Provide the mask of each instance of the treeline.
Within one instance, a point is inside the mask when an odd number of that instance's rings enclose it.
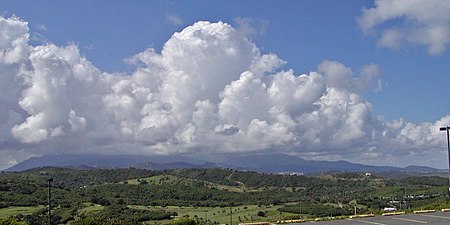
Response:
[[[279,209],[279,211],[283,212],[287,212],[297,214],[303,214],[312,215],[317,217],[338,216],[351,215],[353,211],[349,208],[331,206],[331,205],[320,204],[316,204],[308,202],[306,203],[293,205],[285,206]]]

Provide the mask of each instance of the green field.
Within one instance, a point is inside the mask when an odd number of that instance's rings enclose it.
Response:
[[[83,214],[88,214],[97,212],[101,211],[105,209],[105,207],[97,204],[84,203],[83,205],[85,206],[85,207],[79,210],[78,209],[78,213]]]
[[[13,207],[1,208],[0,209],[0,218],[6,218],[10,216],[14,216],[20,214],[25,215],[29,215],[41,209],[45,208],[45,206],[36,206],[32,207],[18,206],[11,206]]]
[[[282,206],[264,206],[260,207],[256,205],[246,205],[248,206],[231,207],[182,207],[172,206],[164,207],[128,206],[131,208],[144,210],[148,210],[163,209],[169,211],[177,212],[179,218],[185,217],[194,218],[200,218],[203,220],[208,220],[212,222],[217,222],[221,224],[230,224],[230,220],[232,219],[234,224],[238,223],[253,222],[272,221],[276,221],[280,220],[280,215],[282,219],[295,215],[298,216],[297,214],[285,213],[280,214],[280,212],[276,210]],[[162,223],[168,223],[172,220],[160,221],[148,221],[148,224],[154,224],[155,222]],[[265,216],[258,216],[258,211],[265,212]],[[232,214],[230,217],[230,210],[232,210]]]

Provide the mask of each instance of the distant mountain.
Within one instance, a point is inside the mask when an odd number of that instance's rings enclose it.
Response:
[[[163,163],[148,162],[144,163],[138,164],[134,166],[135,168],[153,170],[160,170],[181,169],[185,169],[200,168],[204,169],[213,168],[218,168],[217,164],[213,163],[193,164],[194,163],[182,162]]]
[[[222,159],[216,162],[233,168],[237,168],[245,170],[252,170],[260,172],[276,173],[285,172],[292,172],[308,174],[315,173],[338,172],[366,172],[377,173],[394,172],[415,174],[438,173],[444,171],[438,169],[422,166],[409,166],[405,168],[389,166],[374,166],[355,163],[351,163],[346,161],[323,161],[307,160],[294,156],[283,154],[248,154],[244,155],[230,155],[222,157]]]
[[[400,170],[400,172],[413,173],[432,173],[447,172],[447,170],[442,170],[430,167],[424,166],[418,166],[410,165],[412,166],[408,166]]]
[[[284,172],[313,173],[328,172],[332,171],[339,172],[375,172],[398,171],[402,169],[398,167],[384,166],[374,166],[352,163],[345,161],[321,161],[307,160],[294,156],[282,154],[260,154],[254,155],[230,155],[220,162],[220,163],[234,167],[262,172],[266,172],[275,173]]]
[[[294,156],[282,154],[232,154],[220,156],[209,162],[184,156],[150,156],[128,155],[46,155],[39,157],[33,157],[5,170],[6,171],[20,171],[38,167],[52,166],[53,167],[66,167],[82,169],[113,168],[127,168],[132,167],[144,169],[155,170],[183,169],[194,168],[208,168],[221,167],[269,173],[292,172],[305,174],[335,172],[360,172],[383,173],[391,172],[400,173],[417,174],[438,173],[443,171],[434,168],[421,166],[409,166],[404,168],[388,166],[373,166],[342,161],[319,161],[307,160]]]
[[[153,156],[131,155],[84,155],[65,154],[61,155],[46,155],[38,157],[33,157],[15,165],[3,171],[21,171],[33,168],[50,166],[55,167],[67,167],[83,169],[110,168],[121,168],[136,167],[134,166],[150,162],[155,162],[161,164],[180,162],[184,162],[194,164],[203,164],[207,162],[182,156],[163,156],[159,155]]]

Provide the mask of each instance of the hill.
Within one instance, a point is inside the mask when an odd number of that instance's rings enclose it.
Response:
[[[307,160],[294,156],[282,154],[230,154],[218,157],[209,161],[183,156],[174,155],[170,156],[109,155],[46,155],[39,157],[33,157],[5,170],[6,171],[21,171],[29,169],[49,166],[56,167],[62,167],[84,169],[121,168],[128,168],[132,167],[141,169],[160,170],[197,168],[228,168],[269,173],[293,172],[299,174],[316,174],[332,172],[360,172],[383,173],[407,173],[412,175],[419,174],[436,174],[444,171],[429,167],[417,166],[409,166],[405,168],[386,166],[374,166],[355,163],[351,163],[346,161],[319,161]]]
[[[52,202],[55,207],[52,216],[55,224],[66,224],[76,218],[94,218],[104,221],[114,218],[111,224],[134,224],[141,222],[165,224],[173,221],[173,216],[183,214],[199,219],[198,209],[211,212],[209,219],[214,218],[211,223],[226,223],[228,208],[233,206],[233,211],[239,215],[238,210],[253,209],[241,215],[240,222],[276,220],[280,214],[294,218],[310,218],[326,215],[348,215],[353,213],[355,201],[360,213],[379,212],[385,207],[398,207],[418,209],[450,206],[446,195],[447,189],[447,179],[440,177],[418,177],[396,180],[385,179],[375,176],[368,176],[364,173],[351,173],[329,174],[317,176],[298,176],[261,173],[218,168],[208,169],[182,169],[158,171],[132,168],[124,169],[103,169],[87,170],[47,167],[18,172],[0,172],[0,218],[2,209],[14,210],[15,206],[23,212],[25,206],[32,215],[19,215],[15,218],[22,218],[26,221],[36,221],[32,224],[42,224],[46,218],[46,209],[40,206],[47,204],[47,178],[52,177]],[[192,209],[195,213],[186,212],[186,209]],[[399,205],[399,200],[405,201]]]

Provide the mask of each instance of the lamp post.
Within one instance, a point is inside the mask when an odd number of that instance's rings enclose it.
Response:
[[[49,178],[48,181],[48,224],[51,225],[51,183],[53,180],[53,178]]]
[[[449,160],[449,172],[448,176],[449,180],[449,186],[448,193],[450,198],[450,146],[449,133],[450,127],[448,126],[444,127],[440,127],[440,131],[446,131],[447,145],[448,154]]]

